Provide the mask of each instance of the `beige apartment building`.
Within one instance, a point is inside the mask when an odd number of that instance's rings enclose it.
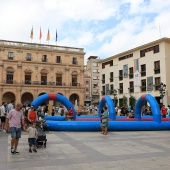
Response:
[[[100,63],[100,99],[104,95],[108,95],[112,98],[114,98],[113,94],[115,89],[116,92],[117,90],[118,105],[121,106],[123,105],[123,96],[127,96],[128,100],[131,95],[138,99],[141,95],[146,94],[150,94],[155,97],[159,104],[162,103],[166,106],[170,103],[170,38],[162,38],[155,41],[149,43],[121,53],[110,57],[98,62]],[[165,96],[161,100],[159,87],[161,82],[166,85]]]
[[[92,99],[91,90],[91,74],[88,72],[86,67],[87,67],[85,64],[84,69],[84,83],[85,87],[84,100],[84,106],[90,106],[91,104]]]
[[[1,40],[0,41],[0,95],[0,103],[5,102],[10,102],[13,98],[17,104],[17,102],[23,102],[21,103],[31,102],[39,96],[45,93],[59,93],[65,96],[74,104],[76,99],[79,106],[80,105],[84,105],[84,57],[85,53],[83,48],[78,48],[59,46],[30,43]],[[49,101],[49,105],[55,105],[55,101]]]
[[[86,66],[87,72],[89,72],[91,76],[91,105],[98,106],[98,105],[100,101],[100,91],[99,87],[100,79],[99,64],[98,62],[101,60],[97,57],[99,56],[90,56],[88,59],[87,64],[87,68]]]

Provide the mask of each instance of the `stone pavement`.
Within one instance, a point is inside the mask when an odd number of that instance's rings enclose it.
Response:
[[[20,151],[20,155],[10,155],[10,135],[0,132],[0,170],[70,170],[130,170],[170,170],[170,131],[132,131],[124,132],[110,132],[106,137],[98,132],[51,132],[47,134],[47,148],[40,147],[37,153],[28,153],[27,135],[28,136],[26,132],[23,132],[18,149]]]

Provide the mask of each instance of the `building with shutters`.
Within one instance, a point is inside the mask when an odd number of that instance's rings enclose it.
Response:
[[[103,60],[99,61],[100,71],[100,99],[104,95],[108,95],[112,98],[114,98],[114,91],[118,92],[116,95],[118,99],[118,105],[123,107],[123,96],[127,97],[129,106],[129,96],[133,96],[137,99],[142,95],[148,93],[155,97],[158,103],[162,103],[166,105],[170,104],[170,75],[169,77],[170,69],[170,38],[162,38],[157,40],[140,46],[118,54],[107,58]],[[165,95],[162,100],[160,96],[159,86],[161,82],[166,85]]]

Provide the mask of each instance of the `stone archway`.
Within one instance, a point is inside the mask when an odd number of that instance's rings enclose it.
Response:
[[[31,93],[27,92],[25,92],[24,94],[23,92],[21,99],[21,103],[25,105],[28,104],[30,104],[33,100],[33,95]]]
[[[4,94],[2,98],[2,102],[10,103],[12,99],[13,100],[15,101],[16,99],[15,94],[11,92],[8,92],[4,93]]]
[[[73,105],[75,105],[79,106],[79,100],[80,100],[78,95],[75,93],[73,94],[71,94],[69,98],[69,99]]]

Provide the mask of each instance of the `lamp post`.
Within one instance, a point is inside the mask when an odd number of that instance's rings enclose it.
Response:
[[[166,85],[161,82],[159,86],[159,90],[161,99],[160,104],[161,102],[163,106],[163,98],[165,95]]]
[[[114,89],[113,91],[114,101],[114,105],[115,103],[115,99],[117,95],[117,90]]]

